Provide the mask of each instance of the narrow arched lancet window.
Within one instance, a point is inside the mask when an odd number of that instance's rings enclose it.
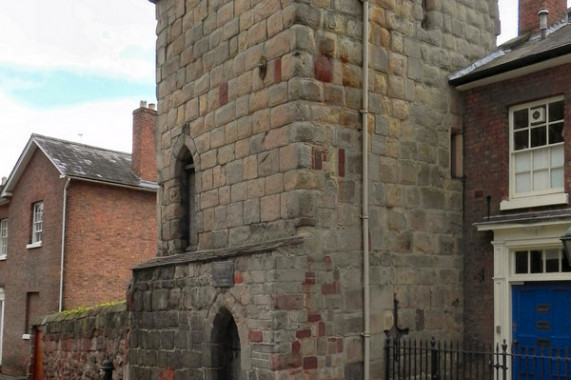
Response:
[[[196,196],[195,173],[195,166],[190,152],[186,148],[181,156],[181,161],[179,167],[180,199],[180,210],[179,231],[181,242],[181,248],[185,251],[191,251],[196,250],[197,240],[197,233],[195,219],[195,200]]]

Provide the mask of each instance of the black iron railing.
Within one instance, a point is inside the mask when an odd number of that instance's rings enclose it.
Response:
[[[434,338],[429,341],[406,339],[391,339],[388,335],[385,344],[385,380],[489,380],[571,380],[571,358],[567,349],[561,350],[554,350],[547,348],[521,348],[517,346],[510,347],[506,344],[493,346],[479,345],[462,345],[458,343],[442,342],[437,342]]]

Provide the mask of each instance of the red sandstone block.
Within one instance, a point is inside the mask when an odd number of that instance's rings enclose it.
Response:
[[[300,339],[311,337],[312,334],[310,329],[305,329],[303,330],[299,330],[296,332],[296,336],[299,340]]]
[[[315,78],[323,82],[327,82],[327,83],[331,82],[333,75],[333,64],[330,58],[323,55],[320,55],[315,58],[314,68],[314,72]]]
[[[228,100],[228,85],[226,82],[219,87],[219,102],[221,106],[227,104]]]
[[[321,315],[318,313],[309,313],[308,316],[308,322],[317,322],[321,320]]]
[[[282,66],[281,62],[281,58],[277,58],[275,61],[274,66],[274,83],[280,83],[282,80],[281,68]]]
[[[275,298],[275,303],[276,309],[281,310],[292,310],[301,309],[303,306],[303,295],[299,294],[285,294],[283,295],[277,295]]]
[[[297,341],[292,342],[291,347],[291,351],[294,353],[299,353],[301,349],[301,344],[300,342],[296,340]]]
[[[315,283],[315,273],[313,272],[306,272],[305,277],[305,279],[303,283],[305,285],[314,285]]]
[[[160,380],[174,380],[174,371],[172,368],[162,369],[160,376]]]
[[[339,177],[345,177],[345,149],[340,148],[338,151],[338,173]]]
[[[323,337],[321,336],[325,336],[326,330],[325,323],[323,322],[319,322],[318,329],[318,336]]]
[[[334,294],[338,294],[339,292],[339,285],[337,281],[332,282],[334,283],[327,284],[323,284],[322,287],[322,293],[323,295]]]
[[[249,338],[250,342],[262,342],[263,340],[263,335],[262,331],[258,330],[253,330],[249,332]]]
[[[317,357],[313,356],[309,357],[307,357],[303,358],[303,369],[306,370],[313,369],[317,369],[318,365],[318,361]]]

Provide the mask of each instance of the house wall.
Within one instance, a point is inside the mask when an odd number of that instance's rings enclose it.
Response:
[[[156,193],[152,191],[143,191],[76,180],[70,182],[68,193],[66,229],[66,249],[64,284],[64,309],[71,309],[81,306],[91,306],[99,303],[124,299],[127,286],[131,278],[131,267],[155,257],[157,236],[156,217]]]
[[[467,91],[464,95],[464,106],[465,110],[464,125],[465,210],[464,223],[465,248],[464,263],[465,291],[465,308],[464,323],[466,340],[493,342],[493,295],[493,248],[491,243],[493,236],[491,232],[477,232],[474,223],[485,221],[488,211],[487,196],[490,196],[490,215],[509,214],[505,211],[500,213],[499,207],[502,200],[507,200],[509,195],[509,107],[553,96],[562,95],[568,100],[571,96],[569,85],[571,65],[567,64],[551,69]],[[571,167],[565,166],[565,190],[568,194],[571,189]],[[571,123],[571,102],[565,101],[565,124]],[[566,143],[565,162],[571,158],[570,145]],[[510,213],[521,213],[529,210],[515,210]]]
[[[132,298],[140,301],[132,319],[142,322],[134,330],[156,335],[186,326],[187,310],[199,310],[213,318],[228,298],[245,354],[242,365],[248,376],[332,378],[359,378],[363,360],[363,285],[361,223],[361,125],[362,3],[357,1],[305,3],[300,1],[222,2],[159,0],[157,6],[158,157],[160,214],[159,258],[135,271]],[[461,130],[461,104],[447,84],[446,74],[486,54],[494,46],[497,17],[497,2],[419,1],[383,1],[371,3],[369,83],[369,113],[366,119],[370,142],[370,200],[372,373],[380,374],[384,329],[396,331],[394,301],[398,301],[399,327],[417,336],[455,338],[462,336],[462,181],[450,177],[450,135]],[[173,343],[149,347],[143,338],[130,347],[129,368],[141,378],[164,370],[175,376],[185,370],[177,358],[188,358],[184,350],[195,351],[204,366],[211,365],[198,341],[170,351]],[[196,174],[196,208],[197,252],[187,252],[179,227],[182,213],[179,162],[184,147],[192,153]],[[295,251],[276,249],[263,257],[242,255],[238,272],[244,281],[223,292],[212,284],[211,262],[228,259],[229,251],[241,255],[261,243],[303,236]],[[275,275],[263,279],[266,286],[254,287],[259,266],[276,270]],[[149,365],[145,358],[157,354],[166,359]],[[255,355],[253,345],[266,354]],[[334,342],[333,349],[322,342]],[[278,296],[285,304],[274,301]]]
[[[59,174],[54,167],[42,153],[36,151],[16,186],[8,207],[9,227],[8,252],[6,260],[0,262],[0,281],[5,291],[5,307],[3,336],[2,373],[12,375],[23,375],[27,374],[30,352],[30,341],[22,338],[26,330],[26,313],[27,293],[37,292],[39,297],[33,306],[28,323],[32,318],[58,311],[60,269],[62,205],[64,180],[57,179]],[[26,245],[30,243],[32,218],[32,202],[44,201],[42,246],[38,248],[26,249]]]

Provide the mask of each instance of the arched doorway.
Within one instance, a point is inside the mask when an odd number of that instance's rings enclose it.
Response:
[[[213,330],[214,345],[213,346],[214,369],[215,379],[220,380],[242,380],[241,357],[241,346],[237,326],[231,313],[226,309],[222,309],[214,319]]]

